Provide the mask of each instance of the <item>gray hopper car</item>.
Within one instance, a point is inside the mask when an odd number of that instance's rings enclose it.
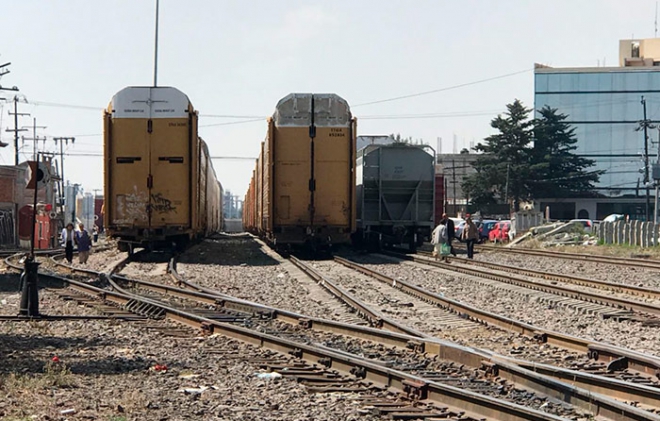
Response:
[[[356,196],[357,230],[353,240],[357,245],[371,249],[404,244],[413,250],[429,238],[434,226],[434,155],[431,147],[395,143],[385,145],[371,144],[357,152]]]

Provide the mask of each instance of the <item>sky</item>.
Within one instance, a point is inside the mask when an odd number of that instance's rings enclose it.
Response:
[[[655,0],[556,0],[543,2],[530,0],[358,0],[308,1],[294,0],[160,0],[158,86],[174,86],[188,95],[200,115],[200,132],[214,157],[214,168],[223,186],[242,198],[247,188],[255,161],[236,157],[256,158],[266,131],[266,120],[281,97],[293,92],[336,93],[347,100],[358,123],[358,136],[398,133],[436,146],[441,137],[441,152],[447,153],[467,147],[492,133],[490,121],[516,98],[533,108],[533,67],[535,62],[557,67],[618,66],[618,40],[654,37]],[[19,126],[46,126],[37,130],[40,151],[57,151],[53,137],[75,136],[76,142],[66,146],[65,177],[90,192],[103,187],[102,148],[102,112],[114,94],[127,86],[153,86],[155,0],[0,0],[3,33],[0,45],[0,64],[10,62],[9,72],[0,78],[0,87],[19,87],[19,112],[31,114],[19,119]],[[0,140],[11,145],[0,149],[0,165],[13,165],[13,133],[4,131],[13,127],[13,102],[0,103]],[[31,157],[33,141],[20,142],[21,161]],[[0,96],[12,100],[16,92],[0,90]],[[33,138],[32,130],[20,135]]]

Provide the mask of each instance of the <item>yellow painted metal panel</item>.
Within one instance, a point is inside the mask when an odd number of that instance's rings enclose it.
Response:
[[[310,147],[309,129],[305,127],[287,127],[279,128],[275,127],[274,132],[274,166],[273,170],[274,178],[274,197],[276,201],[274,206],[277,217],[276,224],[285,226],[290,225],[307,226],[310,222],[309,206],[310,202],[309,182],[311,174]],[[290,198],[286,204],[287,212],[280,210],[279,198],[286,196]],[[289,218],[279,218],[283,214],[288,214]]]
[[[170,226],[188,226],[190,214],[188,204],[192,198],[189,191],[190,187],[191,160],[190,145],[189,118],[178,118],[174,119],[152,119],[153,130],[149,136],[151,148],[151,172],[153,179],[153,186],[150,193],[151,207],[151,228]]]
[[[114,225],[120,227],[146,227],[148,223],[148,215],[149,193],[147,185],[149,173],[149,141],[147,135],[147,119],[116,119],[109,123],[111,125],[109,143],[106,148],[106,158],[112,169],[108,178],[109,184],[106,200],[110,201],[110,209],[108,220],[110,226]]]
[[[351,168],[353,159],[351,159],[351,130],[347,128],[336,128],[318,127],[314,141],[315,177],[316,183],[315,206],[315,225],[341,226],[350,227],[351,207],[353,201],[351,195],[352,189],[351,183],[353,182]]]

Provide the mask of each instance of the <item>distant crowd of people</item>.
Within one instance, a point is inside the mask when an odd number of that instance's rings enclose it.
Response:
[[[439,224],[432,232],[431,242],[434,246],[433,256],[436,257],[440,256],[444,257],[450,255],[457,256],[452,244],[456,234],[454,222],[445,214],[443,214]],[[472,260],[474,253],[474,244],[479,238],[479,232],[477,226],[473,221],[470,214],[466,214],[465,219],[465,225],[460,234],[462,239],[467,244],[467,257]]]
[[[65,249],[65,257],[68,263],[72,263],[73,257],[74,245],[76,245],[78,250],[79,264],[86,264],[92,247],[92,244],[98,242],[98,227],[95,225],[91,236],[82,223],[78,225],[78,229],[74,229],[73,223],[68,223],[61,233],[61,244]]]

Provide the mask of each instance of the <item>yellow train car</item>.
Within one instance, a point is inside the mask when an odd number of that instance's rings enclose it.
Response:
[[[260,153],[255,171],[256,181],[251,182],[246,199],[249,214],[256,212],[256,221],[248,221],[248,228],[256,232],[278,248],[305,246],[312,249],[327,248],[340,244],[348,244],[355,229],[355,151],[356,121],[352,116],[347,101],[334,94],[290,94],[278,102],[274,116],[268,120],[268,131]],[[256,196],[251,190],[254,185]]]
[[[121,250],[128,250],[135,246],[152,246],[177,244],[182,245],[192,238],[209,234],[222,229],[222,189],[212,165],[206,144],[198,136],[197,126],[198,116],[187,96],[177,89],[170,87],[127,87],[115,95],[104,114],[104,161],[105,225],[109,235],[118,239]]]

